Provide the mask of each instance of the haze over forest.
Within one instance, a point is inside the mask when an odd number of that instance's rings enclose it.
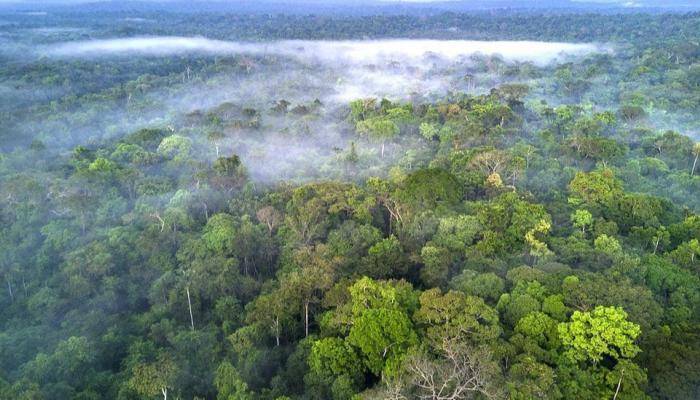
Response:
[[[695,2],[609,1],[246,1],[216,2],[0,1],[0,400],[119,399],[315,400],[406,399],[695,399],[700,397],[700,103],[700,13]]]

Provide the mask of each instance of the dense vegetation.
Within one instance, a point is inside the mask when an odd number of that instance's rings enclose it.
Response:
[[[696,134],[700,124],[700,15],[467,15],[352,17],[197,15],[147,15],[160,24],[112,23],[116,16],[67,13],[46,18],[44,30],[28,15],[0,26],[0,42],[13,45],[0,52],[0,121],[0,274],[5,288],[0,300],[0,399],[338,399],[645,399],[694,399],[700,397],[700,145]],[[544,67],[480,54],[448,73],[460,80],[442,96],[415,94],[399,99],[366,98],[335,105],[322,100],[326,87],[307,87],[302,79],[312,66],[286,59],[247,55],[148,57],[89,60],[23,56],[23,49],[64,40],[142,35],[196,35],[225,39],[419,37],[613,42],[615,50]],[[265,88],[231,99],[215,93],[223,87],[278,74]],[[185,109],[172,99],[195,90],[210,100]],[[57,29],[80,21],[90,32]],[[333,82],[338,71],[322,71]],[[299,93],[297,98],[282,98],[279,93]]]

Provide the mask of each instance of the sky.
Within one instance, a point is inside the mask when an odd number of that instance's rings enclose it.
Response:
[[[371,3],[383,4],[396,2],[401,3],[452,3],[461,2],[466,4],[473,3],[478,3],[483,4],[492,3],[496,5],[509,4],[528,7],[533,6],[541,6],[550,3],[563,3],[567,0],[455,0],[342,0],[344,1],[334,0],[339,4],[360,3],[366,4]],[[568,0],[573,3],[593,3],[611,5],[620,5],[622,6],[635,4],[646,6],[682,5],[686,4],[691,5],[700,1],[688,0],[672,0],[668,1],[646,0]],[[11,4],[39,5],[44,4],[75,4],[113,1],[115,0],[0,0],[0,3]],[[260,2],[311,3],[331,3],[334,1],[322,0],[264,0]],[[233,4],[242,2],[239,0],[194,0],[189,3],[195,2],[208,3],[228,3]],[[155,2],[159,3],[178,2],[183,0],[136,0],[139,2]]]

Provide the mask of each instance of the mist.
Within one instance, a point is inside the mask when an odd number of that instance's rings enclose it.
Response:
[[[194,79],[184,76],[181,84],[165,89],[153,88],[144,94],[148,104],[160,104],[154,109],[148,108],[140,112],[138,119],[146,126],[161,117],[210,110],[224,103],[261,110],[260,128],[245,137],[229,132],[220,147],[241,157],[253,180],[268,183],[296,179],[300,180],[321,179],[320,170],[340,152],[346,151],[355,139],[341,133],[350,128],[337,123],[338,115],[344,113],[350,101],[360,98],[385,98],[396,101],[406,101],[418,97],[424,101],[435,101],[454,91],[484,93],[501,83],[511,80],[500,77],[499,66],[526,64],[541,67],[576,59],[595,53],[611,51],[609,46],[558,42],[514,41],[420,40],[311,41],[305,40],[272,41],[256,43],[213,40],[199,37],[139,37],[101,40],[61,42],[42,47],[37,53],[58,61],[126,59],[130,57],[163,58],[227,57],[245,65],[245,74],[218,74]],[[266,111],[282,100],[290,102],[290,108],[307,105],[318,99],[322,105],[311,118],[269,116]],[[126,119],[131,130],[135,128],[133,118],[127,118],[128,113],[114,109],[115,116],[104,119],[111,121]],[[209,150],[198,157],[212,161],[219,155],[209,146]],[[363,143],[358,150],[373,153],[377,148]],[[404,151],[397,147],[389,159],[399,159]],[[368,166],[362,176],[382,173]]]
[[[189,54],[228,55],[240,54],[263,55],[281,55],[330,64],[344,63],[357,64],[377,63],[396,60],[418,63],[428,62],[433,57],[453,61],[476,54],[499,55],[508,61],[532,62],[538,65],[544,65],[568,55],[579,56],[599,51],[609,51],[606,47],[600,45],[550,42],[522,41],[477,41],[455,40],[383,40],[361,41],[303,41],[299,40],[252,43],[215,40],[197,37],[137,37],[115,39],[80,41],[54,44],[43,51],[46,55],[58,57],[85,57],[141,55],[146,56],[167,56]]]

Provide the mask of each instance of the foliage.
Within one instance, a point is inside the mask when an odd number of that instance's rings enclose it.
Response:
[[[82,9],[60,7],[44,15],[3,12],[0,24],[0,252],[0,399],[273,399],[448,398],[695,399],[700,358],[700,169],[698,140],[700,104],[700,16],[696,13],[533,13],[508,10],[496,13],[434,13],[373,15],[368,9],[342,15],[149,11],[128,13],[100,11],[101,4]],[[281,55],[184,53],[158,56],[53,57],[38,51],[64,41],[162,35],[208,37],[229,40],[423,38],[609,43],[616,50],[562,58],[549,64],[515,61],[496,55],[473,54],[467,59],[442,60],[438,53],[421,55],[419,66],[399,62],[366,64],[361,72]],[[335,100],[355,73],[369,80],[390,73],[407,96],[356,99],[347,104]],[[439,90],[411,85],[412,77],[436,80],[446,78]]]

